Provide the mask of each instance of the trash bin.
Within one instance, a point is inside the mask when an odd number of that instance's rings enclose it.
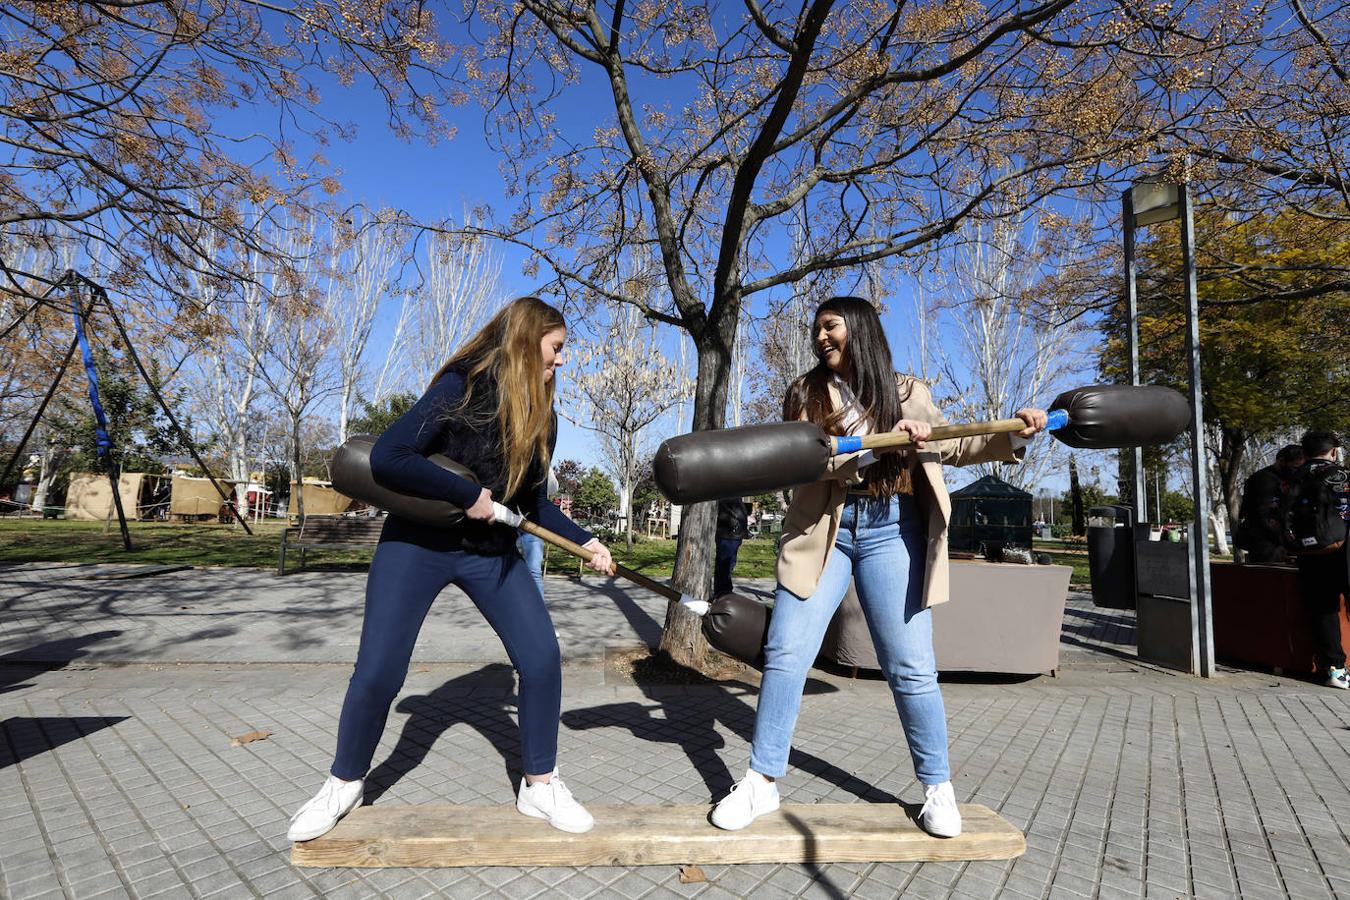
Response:
[[[1087,535],[1088,557],[1092,593],[1095,606],[1116,609],[1132,609],[1136,608],[1133,508],[1126,506],[1112,505],[1091,507],[1088,512]]]

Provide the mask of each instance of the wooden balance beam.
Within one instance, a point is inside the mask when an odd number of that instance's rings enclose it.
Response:
[[[746,831],[724,832],[709,824],[707,806],[591,806],[597,825],[587,834],[569,834],[518,813],[512,806],[384,805],[360,807],[321,838],[293,845],[292,864],[305,867],[610,866],[791,862],[950,861],[1009,859],[1022,855],[1026,847],[1023,834],[999,815],[982,805],[962,805],[963,835],[948,840],[929,836],[896,804],[784,804],[779,811],[759,817]]]

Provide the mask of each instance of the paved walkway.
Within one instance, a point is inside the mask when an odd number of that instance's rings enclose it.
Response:
[[[424,897],[1170,897],[1350,897],[1350,696],[1299,681],[1244,671],[1203,682],[1141,665],[1132,657],[1132,617],[1074,600],[1067,611],[1060,678],[954,678],[944,684],[957,795],[998,809],[1027,833],[1028,852],[1015,862],[706,866],[707,884],[680,884],[675,867],[398,870],[303,870],[290,867],[284,832],[288,814],[317,788],[328,762],[358,625],[361,574],[310,573],[279,579],[267,573],[207,569],[132,580],[103,580],[110,567],[0,567],[0,897]],[[569,783],[583,800],[642,804],[712,801],[744,771],[755,700],[753,679],[713,686],[639,686],[597,662],[607,645],[632,645],[658,634],[663,603],[601,582],[550,578],[548,592],[567,656],[561,758]],[[386,803],[509,803],[518,765],[512,674],[494,640],[464,599],[446,597],[434,607],[368,783],[368,800]],[[805,702],[784,798],[798,802],[915,802],[921,798],[884,683],[815,672]],[[273,733],[266,739],[232,747],[229,738],[260,728]]]

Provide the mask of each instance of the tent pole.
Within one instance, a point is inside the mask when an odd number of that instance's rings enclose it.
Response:
[[[50,386],[48,391],[24,434],[20,440],[3,473],[0,477],[0,487],[8,485],[13,470],[38,424],[49,403],[59,386],[77,346],[77,339],[73,338],[66,354]]]
[[[7,486],[14,467],[26,446],[50,401],[58,388],[78,345],[78,337],[73,337],[69,348],[44,398],[25,433],[19,442],[0,479],[0,488]],[[7,328],[1,338],[7,335],[38,308],[53,293],[67,284],[75,275],[69,269],[55,285]]]

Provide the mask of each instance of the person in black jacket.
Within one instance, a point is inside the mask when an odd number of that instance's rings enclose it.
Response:
[[[1246,553],[1246,563],[1283,563],[1289,558],[1283,542],[1282,502],[1290,487],[1294,474],[1304,462],[1304,450],[1299,444],[1285,446],[1277,453],[1274,464],[1263,468],[1252,474],[1244,483],[1235,544]]]
[[[452,528],[430,528],[390,514],[370,567],[359,651],[339,720],[335,760],[323,788],[292,817],[287,837],[297,842],[321,836],[362,800],[364,779],[385,725],[389,707],[402,686],[420,627],[435,597],[451,583],[467,594],[501,639],[519,677],[518,704],[524,774],[516,802],[519,811],[570,833],[590,830],[594,821],[557,775],[556,755],[561,699],[561,654],[549,613],[517,545],[517,530],[495,520],[502,505],[593,551],[590,568],[612,576],[614,569],[609,550],[547,500],[547,475],[556,440],[555,373],[567,335],[562,314],[539,299],[528,296],[509,303],[438,372],[422,398],[381,436],[371,451],[371,473],[380,485],[410,495],[447,500],[465,509],[466,519]],[[478,483],[440,468],[426,458],[438,452],[471,469]]]
[[[1300,594],[1316,648],[1319,666],[1326,686],[1339,689],[1350,689],[1350,680],[1340,627],[1340,609],[1343,595],[1350,603],[1350,475],[1340,463],[1341,442],[1336,435],[1325,431],[1310,431],[1301,438],[1306,462],[1296,473],[1295,499],[1306,498],[1314,491],[1328,490],[1318,518],[1330,524],[1325,530],[1326,544],[1306,550],[1294,543],[1299,576]],[[1297,528],[1301,521],[1295,512],[1289,524]],[[1289,537],[1296,539],[1302,536],[1296,532]]]
[[[716,550],[714,574],[714,598],[734,592],[732,577],[741,543],[748,535],[748,508],[741,498],[719,500],[716,531]]]

